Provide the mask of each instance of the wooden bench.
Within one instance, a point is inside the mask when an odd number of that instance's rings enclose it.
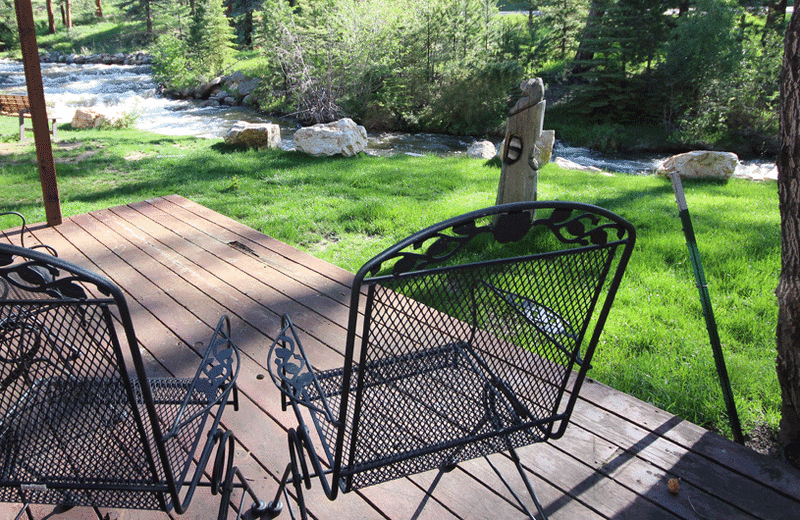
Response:
[[[20,141],[25,141],[25,126],[24,119],[32,117],[30,110],[30,103],[28,95],[20,95],[0,94],[0,115],[7,116],[14,116],[19,118],[19,131]],[[53,137],[53,140],[57,139],[57,135],[56,118],[48,116],[51,121],[51,128],[50,132]],[[26,130],[32,131],[31,128]]]

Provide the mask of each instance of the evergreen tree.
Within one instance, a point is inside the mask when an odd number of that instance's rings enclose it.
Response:
[[[669,89],[670,97],[669,101],[670,112],[679,115],[689,116],[699,108],[703,92],[715,83],[723,82],[741,66],[743,53],[741,38],[736,26],[739,11],[733,2],[726,0],[700,0],[696,8],[680,18],[672,32],[671,37],[665,49],[666,55],[663,71],[664,84]]]
[[[15,9],[13,0],[0,0],[0,50],[7,50],[15,46],[18,41],[18,34]]]
[[[199,78],[207,80],[222,72],[232,61],[234,48],[233,42],[234,31],[224,13],[221,0],[198,0],[195,4],[195,14],[192,18],[189,28],[189,35],[187,42],[191,60]]]
[[[260,10],[266,0],[229,0],[228,4],[230,7],[230,15],[236,22],[236,26],[237,40],[241,46],[248,48],[252,48],[253,43],[254,21],[254,12]]]
[[[552,53],[549,57],[563,60],[576,51],[575,44],[580,31],[584,27],[587,5],[586,0],[545,0],[540,6],[545,14],[541,17],[542,25],[548,28],[547,43],[546,48],[548,53]]]

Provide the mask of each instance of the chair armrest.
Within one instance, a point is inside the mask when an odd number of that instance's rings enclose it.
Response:
[[[203,359],[189,387],[180,409],[165,439],[175,436],[181,428],[209,412],[228,398],[229,390],[234,387],[238,376],[240,361],[240,355],[238,347],[231,341],[230,328],[230,321],[228,316],[222,316],[211,338]],[[186,417],[186,410],[198,392],[204,395],[209,403],[202,409]]]
[[[336,424],[336,420],[317,378],[316,374],[305,353],[296,331],[288,315],[283,315],[282,320],[282,329],[270,348],[267,361],[268,369],[272,380],[285,397],[295,404],[299,404],[323,414],[329,422]],[[312,385],[322,401],[322,407],[313,404],[308,394],[308,387]]]

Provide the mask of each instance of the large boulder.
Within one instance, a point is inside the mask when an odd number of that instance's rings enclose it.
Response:
[[[476,141],[470,145],[466,153],[468,157],[483,159],[491,159],[497,155],[497,151],[495,146],[491,141],[483,140],[481,141]]]
[[[107,127],[118,128],[125,126],[127,114],[118,112],[109,108],[102,109],[81,107],[76,110],[71,121],[71,126],[76,129],[95,128]]]
[[[197,87],[194,93],[195,97],[202,99],[207,99],[213,94],[214,90],[218,88],[222,85],[223,81],[223,77],[216,77],[210,81]],[[182,97],[190,97],[186,95]]]
[[[346,118],[332,123],[315,125],[298,129],[294,136],[296,150],[316,156],[330,156],[340,154],[346,156],[353,156],[363,151],[367,145],[367,133],[364,127],[356,124],[352,119]]]
[[[534,156],[538,163],[540,168],[551,161],[555,140],[555,130],[542,130],[536,143],[536,148],[534,152]]]
[[[93,128],[95,127],[95,123],[102,115],[101,111],[91,108],[80,107],[76,110],[71,122],[71,127],[78,129]]]
[[[693,151],[669,157],[656,169],[657,176],[668,176],[677,171],[682,179],[704,179],[727,180],[734,174],[738,163],[738,157],[735,153],[725,152],[703,151]]]
[[[270,123],[250,123],[242,121],[237,121],[234,125],[223,137],[226,144],[244,146],[255,148],[279,148],[281,143],[280,126]]]

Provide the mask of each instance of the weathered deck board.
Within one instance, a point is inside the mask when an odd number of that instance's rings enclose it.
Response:
[[[235,339],[243,354],[239,383],[242,404],[239,412],[226,411],[222,422],[235,433],[238,442],[236,461],[265,500],[271,500],[286,464],[286,429],[293,426],[291,413],[280,411],[278,393],[266,375],[266,350],[280,325],[280,315],[288,312],[308,342],[305,347],[319,369],[341,366],[351,274],[176,195],[67,218],[57,229],[34,225],[25,245],[41,242],[54,246],[61,257],[107,276],[125,291],[148,370],[184,376],[222,313],[231,315]],[[800,473],[779,461],[767,458],[602,384],[591,381],[584,386],[570,426],[562,440],[519,450],[537,492],[551,519],[790,519],[800,512]],[[430,518],[499,519],[524,517],[484,460],[463,463],[457,470],[443,475],[432,497],[425,494],[438,475],[435,471],[376,486],[328,502],[316,484],[307,495],[310,511],[315,518]],[[216,500],[201,489],[184,518],[209,518],[216,509]],[[515,492],[525,496],[510,459],[497,455],[492,459],[510,478]],[[114,518],[167,518],[163,514],[148,512],[102,511]],[[77,508],[57,516],[62,519],[99,517],[92,509]],[[665,485],[671,476],[681,479],[681,491],[673,497]],[[19,505],[0,506],[0,518],[13,518]],[[36,507],[36,519],[52,513],[52,507]],[[6,240],[18,241],[11,232]]]

